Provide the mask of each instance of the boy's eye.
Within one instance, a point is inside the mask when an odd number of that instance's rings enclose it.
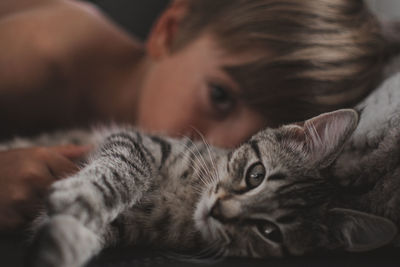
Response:
[[[214,84],[210,85],[210,97],[211,103],[216,110],[217,111],[221,113],[225,114],[229,112],[233,109],[234,103],[234,101],[228,89],[226,89],[223,87],[219,85],[212,85]]]
[[[256,163],[249,167],[249,168],[246,174],[246,178],[245,179],[247,187],[249,190],[257,187],[261,184],[265,177],[266,172],[264,166],[260,163]]]

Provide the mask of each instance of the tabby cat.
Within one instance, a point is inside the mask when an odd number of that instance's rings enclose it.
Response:
[[[147,135],[128,127],[116,128],[103,132],[95,150],[79,173],[54,184],[49,195],[46,215],[41,216],[35,239],[35,251],[31,264],[35,266],[82,266],[105,247],[119,243],[138,244],[184,252],[211,250],[221,256],[267,257],[298,255],[319,250],[368,251],[396,241],[400,217],[398,210],[400,199],[399,159],[400,107],[400,73],[389,80],[354,110],[341,110],[321,115],[305,122],[261,131],[236,149],[228,150],[209,146],[203,142],[195,143],[187,139],[176,139]]]

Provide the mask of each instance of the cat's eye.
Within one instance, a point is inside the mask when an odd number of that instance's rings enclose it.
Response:
[[[209,87],[210,87],[210,91],[209,95],[211,103],[214,109],[218,112],[222,114],[226,114],[230,112],[233,109],[235,102],[229,90],[220,85],[214,84],[210,84]]]
[[[267,239],[275,243],[282,243],[283,239],[282,234],[280,230],[274,223],[267,221],[261,221],[256,225],[257,229],[262,236]]]
[[[247,187],[249,190],[257,187],[261,184],[265,177],[266,172],[264,166],[260,163],[256,163],[249,167],[249,168],[246,175],[246,183]]]

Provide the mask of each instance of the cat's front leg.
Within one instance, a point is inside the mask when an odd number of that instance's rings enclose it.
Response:
[[[107,232],[109,225],[119,214],[139,201],[144,193],[150,188],[154,178],[170,152],[168,142],[160,139],[143,136],[138,133],[130,131],[122,131],[109,135],[93,156],[87,166],[74,176],[54,184],[48,202],[48,213],[50,217],[50,222],[45,224],[36,239],[43,241],[39,243],[39,249],[35,252],[37,261],[45,266],[62,266],[66,262],[71,266],[79,266],[101,248],[101,242],[93,244],[94,237],[90,237],[92,233],[101,234],[97,240],[102,240],[102,234]],[[90,248],[75,251],[75,244],[81,241],[82,235],[89,235],[87,244]],[[69,254],[79,253],[76,261],[71,264]],[[63,225],[74,224],[78,227],[72,229]],[[56,249],[45,252],[48,246],[63,249]],[[70,238],[60,238],[71,233]],[[81,244],[85,244],[84,237]]]
[[[50,218],[40,226],[32,247],[31,253],[27,258],[27,265],[31,267],[79,267],[84,265],[92,256],[97,254],[103,247],[105,242],[111,242],[111,240],[106,240],[103,231],[94,232],[86,227],[78,220],[71,216],[65,215],[58,215]],[[106,237],[110,238],[110,234]]]
[[[151,186],[160,168],[160,163],[166,160],[165,147],[167,143],[158,138],[155,142],[151,137],[132,131],[122,130],[107,136],[92,157],[88,165],[77,174],[67,179],[55,183],[52,187],[48,200],[48,211],[50,215],[59,214],[67,214],[73,216],[84,223],[88,227],[94,230],[100,228],[114,220],[121,212],[138,202]]]
[[[92,162],[88,167],[75,176],[69,178],[58,182],[53,185],[47,201],[47,211],[50,216],[61,214],[68,215],[73,217],[80,221],[90,229],[94,230],[104,227],[113,220],[126,208],[126,204],[130,203],[137,199],[140,199],[142,192],[135,194],[133,192],[129,193],[126,189],[126,183],[120,180],[121,174],[105,166],[107,163]],[[121,167],[115,167],[121,171]],[[130,179],[134,180],[134,176]]]

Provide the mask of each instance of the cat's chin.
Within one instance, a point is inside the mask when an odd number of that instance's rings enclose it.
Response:
[[[204,193],[197,204],[193,217],[194,222],[197,230],[201,232],[202,235],[205,240],[214,240],[218,239],[218,227],[221,227],[220,223],[209,215],[212,207],[216,200],[215,195]]]

